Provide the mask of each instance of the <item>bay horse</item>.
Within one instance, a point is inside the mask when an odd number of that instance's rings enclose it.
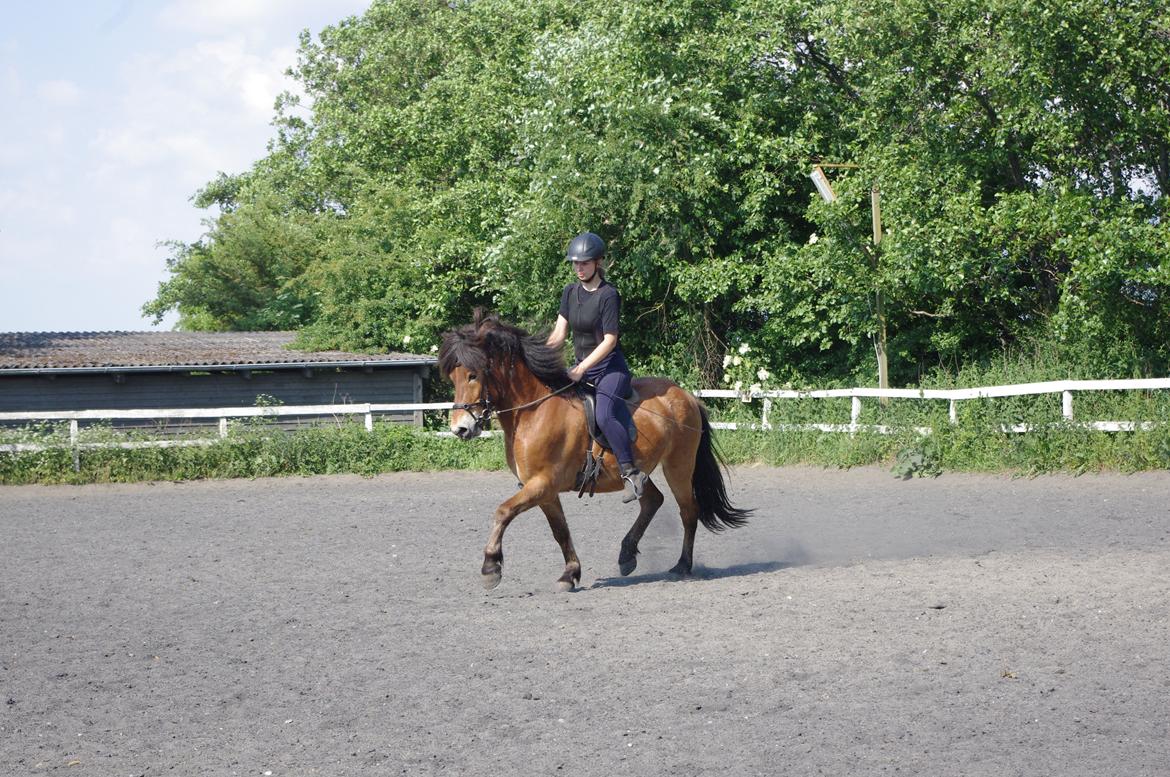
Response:
[[[514,517],[536,505],[542,510],[563,553],[565,568],[556,585],[562,590],[571,590],[580,582],[581,568],[558,494],[575,490],[578,470],[593,442],[587,429],[582,404],[566,371],[562,349],[547,346],[544,339],[477,310],[473,323],[444,333],[439,354],[439,368],[454,384],[455,396],[449,429],[461,439],[475,438],[494,415],[503,433],[508,467],[520,482],[520,490],[496,509],[481,571],[484,588],[492,589],[502,580],[503,535]],[[705,406],[692,394],[665,378],[647,377],[632,381],[639,404],[631,408],[637,429],[634,451],[637,467],[650,474],[659,466],[679,506],[684,533],[681,556],[670,572],[685,576],[692,572],[694,539],[699,522],[713,533],[743,525],[752,511],[730,505]],[[638,544],[665,497],[652,481],[647,479],[636,520],[621,542],[618,567],[623,576],[635,571]],[[596,492],[622,491],[624,487],[611,452],[596,481]]]

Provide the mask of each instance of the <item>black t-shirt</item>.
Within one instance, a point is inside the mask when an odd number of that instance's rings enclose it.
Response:
[[[562,292],[559,314],[567,319],[571,328],[576,362],[580,363],[600,344],[605,334],[619,335],[620,297],[615,287],[603,280],[599,288],[592,292],[585,290],[579,282],[567,285]],[[616,355],[624,363],[624,356],[620,356],[620,344],[600,363],[593,368],[591,372],[603,370]]]

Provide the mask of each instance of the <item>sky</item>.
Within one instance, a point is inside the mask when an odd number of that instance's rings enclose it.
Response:
[[[152,330],[157,327],[140,312],[166,278],[167,240],[194,241],[202,235],[210,212],[196,209],[190,198],[219,172],[242,173],[266,153],[277,94],[297,87],[283,72],[295,63],[299,32],[307,28],[313,33],[367,9],[371,0],[47,0],[38,2],[0,1],[0,332]],[[170,315],[157,328],[173,329],[176,316]]]

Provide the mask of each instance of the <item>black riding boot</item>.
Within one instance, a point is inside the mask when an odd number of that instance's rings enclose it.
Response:
[[[625,483],[625,495],[622,501],[626,503],[634,501],[642,497],[648,476],[633,465],[623,464],[621,467],[621,475],[622,479]]]

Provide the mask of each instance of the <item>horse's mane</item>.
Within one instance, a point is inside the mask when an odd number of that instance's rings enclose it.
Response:
[[[490,363],[495,366],[521,362],[544,384],[555,390],[567,385],[571,382],[567,375],[562,349],[546,346],[546,337],[530,334],[525,330],[502,321],[495,315],[476,309],[473,323],[445,332],[439,352],[439,369],[447,376],[459,364],[472,371],[485,371]]]

